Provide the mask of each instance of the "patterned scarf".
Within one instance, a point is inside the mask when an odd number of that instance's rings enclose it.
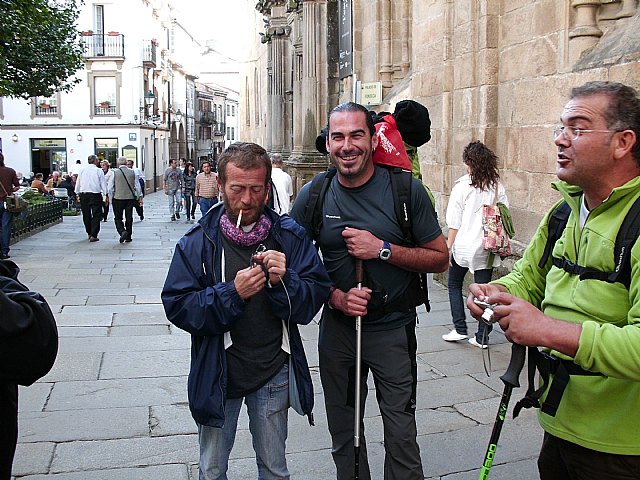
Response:
[[[268,237],[272,224],[268,217],[263,213],[249,232],[245,232],[242,227],[238,228],[231,222],[226,212],[225,211],[220,220],[220,228],[225,237],[230,241],[237,245],[244,247],[249,247],[264,241]]]

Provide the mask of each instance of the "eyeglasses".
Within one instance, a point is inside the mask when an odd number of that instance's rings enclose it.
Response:
[[[577,140],[582,134],[587,133],[615,133],[620,130],[606,130],[584,129],[579,128],[571,126],[556,126],[553,130],[553,136],[554,140],[561,134],[568,140],[573,141]]]

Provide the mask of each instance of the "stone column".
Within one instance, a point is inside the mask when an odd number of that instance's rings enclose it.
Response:
[[[576,62],[584,51],[596,45],[603,33],[597,25],[597,11],[601,4],[601,0],[572,0],[572,6],[575,10],[574,26],[570,31],[568,36],[570,40],[569,47],[569,59],[572,64]]]
[[[289,36],[291,29],[287,24],[282,7],[274,7],[269,23],[268,32],[270,38],[268,50],[269,55],[268,92],[269,118],[267,128],[267,147],[272,152],[283,153],[285,145],[284,135],[288,129],[285,123],[285,85],[287,77],[286,72]]]
[[[391,11],[391,0],[377,0],[379,11],[379,22],[378,22],[380,61],[379,73],[383,88],[388,89],[393,86],[392,80],[393,72],[392,50],[391,27],[391,22],[392,18]]]
[[[402,16],[400,25],[401,31],[400,30],[401,42],[401,55],[400,70],[401,78],[404,78],[408,72],[411,66],[411,49],[412,39],[410,27],[411,15],[411,0],[402,0]]]
[[[326,0],[303,0],[302,4],[301,31],[301,65],[294,67],[294,72],[299,69],[301,77],[299,82],[301,94],[300,107],[294,106],[295,116],[293,120],[294,126],[294,143],[291,156],[288,162],[289,172],[294,180],[294,190],[296,191],[317,172],[326,169],[327,163],[326,157],[318,152],[315,147],[315,140],[320,130],[326,122],[327,70],[326,33]]]

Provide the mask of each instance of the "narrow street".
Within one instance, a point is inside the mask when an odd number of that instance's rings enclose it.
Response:
[[[186,382],[189,365],[190,338],[167,321],[159,297],[175,244],[190,226],[184,219],[171,223],[163,192],[146,196],[144,221],[135,217],[132,243],[119,244],[111,213],[96,243],[88,242],[80,217],[64,217],[64,222],[12,245],[11,257],[21,268],[20,280],[46,297],[56,315],[61,339],[57,363],[49,374],[34,385],[20,390],[20,437],[14,465],[14,478],[34,480],[178,480],[197,479],[198,444],[195,425],[187,407]],[[488,378],[484,372],[481,350],[466,343],[450,344],[440,338],[451,328],[447,290],[435,283],[431,289],[432,312],[428,315],[421,309],[418,331],[418,431],[426,479],[477,480],[503,389],[499,376],[505,371],[511,347],[499,331],[492,334],[490,351],[493,374]],[[290,409],[288,460],[292,478],[308,480],[335,479],[318,370],[316,321],[301,329],[314,380],[316,395],[315,428]],[[533,411],[526,410],[515,420],[507,416],[491,473],[491,480],[537,479],[536,461],[542,436]],[[230,463],[229,479],[256,479],[256,469],[246,415],[243,415]],[[373,479],[382,479],[384,454],[381,419],[371,390],[366,409],[366,432]],[[524,394],[525,387],[514,391],[511,406]]]

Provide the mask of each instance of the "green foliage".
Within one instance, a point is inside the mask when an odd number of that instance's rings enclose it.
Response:
[[[36,96],[51,96],[58,91],[67,92],[80,82],[80,78],[74,78],[75,73],[84,66],[83,55],[83,47],[75,24],[79,13],[76,3],[83,4],[72,0],[0,0],[0,96],[19,97],[26,99]]]
[[[22,194],[22,198],[27,201],[30,205],[34,205],[38,204],[45,203],[52,201],[50,197],[46,197],[46,196],[38,192],[31,190],[27,190]]]

